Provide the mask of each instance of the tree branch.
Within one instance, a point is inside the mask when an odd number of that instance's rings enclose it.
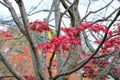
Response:
[[[108,4],[101,8],[95,11],[91,11],[83,17],[81,21],[79,23],[83,22],[83,20],[87,18],[90,14],[96,13],[104,9],[110,5],[114,0],[112,0],[112,1],[108,3]]]
[[[94,56],[93,59],[96,59],[106,57],[115,53],[116,52],[118,51],[112,51],[112,52],[101,55],[97,56]]]
[[[50,59],[48,67],[48,71],[50,78],[51,80],[53,76],[52,75],[52,71],[51,70],[53,59],[55,55],[55,53],[54,51]],[[47,19],[45,21],[47,24],[49,20],[52,13],[53,9],[55,6],[54,5],[55,1],[53,1],[52,4],[51,9],[48,16],[47,15]],[[57,27],[57,26],[56,25],[56,27]]]
[[[8,70],[13,74],[16,79],[21,80],[25,80],[25,78],[18,73],[15,69],[16,68],[13,68],[11,63],[10,63],[8,59],[7,61],[7,57],[6,59],[2,52],[0,52],[1,61],[5,64]]]
[[[15,76],[0,76],[0,80],[2,78],[3,79],[4,78],[13,77]]]
[[[53,52],[52,56],[51,56],[48,68],[48,72],[49,72],[50,79],[52,79],[52,73],[51,68],[53,59],[55,55],[55,52]]]
[[[91,52],[94,52],[95,50],[91,44],[88,39],[84,39],[85,41],[85,43],[88,48]],[[86,36],[86,32],[84,30],[83,35]]]
[[[57,34],[58,37],[60,35],[60,25],[61,25],[61,20],[62,20],[62,18],[67,11],[69,12],[70,8],[72,8],[78,0],[75,0],[69,7],[65,7],[67,9],[61,14],[60,19],[58,24],[59,24],[58,30],[57,31],[58,31],[58,34]],[[74,17],[73,17],[74,16],[73,13],[71,13],[73,15],[71,18],[72,18],[71,21],[72,22],[72,20],[75,20],[73,19]],[[64,0],[61,0],[61,2],[63,2],[63,5],[64,5]],[[73,18],[72,17],[73,17]]]
[[[105,34],[102,41],[101,42],[95,51],[90,57],[86,58],[80,62],[82,63],[77,67],[67,72],[61,73],[54,77],[54,80],[56,80],[58,77],[68,75],[74,72],[75,72],[81,68],[86,64],[87,64],[89,60],[91,60],[94,56],[95,55],[96,55],[100,48],[101,48],[107,37],[107,33],[105,33]],[[109,25],[108,27],[109,29],[116,20],[119,16],[120,14],[120,8],[118,12],[116,15],[113,20]]]
[[[101,72],[94,80],[101,80],[101,78],[102,78],[107,74],[108,74],[113,67],[114,66],[114,62],[115,64],[117,60],[118,62],[118,60],[120,56],[120,55],[116,55],[112,60],[112,62],[102,71]],[[117,54],[120,54],[120,51],[118,51]]]
[[[39,5],[44,1],[42,0],[39,2],[38,3],[32,10],[28,12],[30,14],[31,13],[39,7]]]
[[[30,32],[25,28],[26,34],[27,34],[26,37],[29,42],[31,50],[31,52],[33,56],[32,58],[35,58],[33,60],[35,72],[36,73],[36,77],[39,79],[46,80],[48,80],[45,74],[44,75],[44,70],[43,70],[40,60],[39,62],[40,58],[40,57],[38,53],[35,49],[35,44],[33,38],[32,40],[32,36]],[[19,7],[22,18],[22,19],[24,26],[28,26],[29,25],[26,11],[24,4],[22,0],[15,0]],[[39,74],[39,78],[38,76]],[[34,62],[35,62],[35,63],[34,64]]]
[[[9,6],[1,1],[0,2],[1,4],[8,8],[9,8]]]
[[[74,2],[71,4],[72,6],[70,7],[67,5],[67,3],[65,2],[65,0],[61,0],[61,2],[64,7],[66,9],[66,12],[63,13],[66,13],[68,11],[69,14],[71,18],[71,22],[74,22],[75,19],[74,19],[74,15],[72,9],[71,9],[73,5],[76,3]],[[73,23],[72,23],[72,26],[73,26]],[[74,3],[74,4],[73,3]],[[73,5],[72,4],[73,4]]]
[[[11,14],[13,19],[19,28],[21,32],[25,35],[26,35],[25,29],[24,26],[20,21],[17,15],[15,10],[11,4],[12,3],[8,1],[10,0],[2,0],[6,3],[5,4],[9,6],[10,7],[7,7],[9,10]]]

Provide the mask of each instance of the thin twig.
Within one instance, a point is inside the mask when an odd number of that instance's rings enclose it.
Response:
[[[30,12],[29,10],[29,14],[33,12],[33,11],[39,7],[39,5],[45,0],[41,0]]]
[[[117,10],[118,12],[118,10],[120,7],[119,7],[116,9],[109,15],[105,18],[96,20],[93,24],[98,23],[96,22],[100,22],[107,21]]]
[[[12,77],[14,78],[14,76],[10,75],[12,76],[0,76],[0,79],[3,78],[1,79],[5,78]]]
[[[50,79],[52,79],[52,73],[51,69],[53,58],[54,60],[55,52],[53,52],[52,56],[51,56],[48,68],[49,76],[50,74]]]
[[[98,59],[99,58],[106,57],[115,53],[116,52],[118,51],[112,51],[112,52],[105,54],[103,54],[98,56],[94,56],[93,59]]]
[[[83,20],[87,18],[90,14],[96,13],[102,10],[111,4],[114,0],[112,0],[112,1],[103,7],[95,11],[91,11],[86,15],[85,15],[79,23],[83,22]]]

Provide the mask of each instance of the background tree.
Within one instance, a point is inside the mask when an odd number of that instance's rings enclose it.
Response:
[[[9,0],[2,0],[0,3],[8,9],[12,17],[12,20],[7,20],[1,19],[1,25],[9,25],[6,31],[2,30],[0,32],[5,39],[1,39],[1,44],[0,55],[0,60],[14,77],[19,80],[26,80],[24,79],[31,80],[64,80],[73,79],[70,77],[75,75],[74,79],[81,79],[85,78],[95,80],[101,80],[107,79],[111,77],[117,80],[120,76],[119,57],[120,52],[119,51],[120,37],[119,32],[120,22],[119,24],[120,6],[112,6],[118,1],[112,0],[108,1],[100,0],[84,0],[83,2],[79,0],[53,0],[50,8],[43,10],[37,10],[37,8],[42,7],[41,1],[34,7],[32,7],[31,11],[27,11],[26,7],[25,2],[21,0],[17,0],[13,1],[18,7],[19,11],[19,15],[14,6]],[[33,21],[29,20],[31,15],[37,14],[43,12],[48,13],[46,17],[42,21],[38,19]],[[96,7],[96,4],[100,3],[100,2],[105,4],[101,5]],[[82,3],[84,7],[82,10]],[[3,78],[5,77],[1,77],[1,79]]]

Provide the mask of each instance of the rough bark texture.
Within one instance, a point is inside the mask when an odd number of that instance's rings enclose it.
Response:
[[[76,67],[77,63],[79,59],[79,54],[80,56],[81,49],[80,45],[77,45],[74,49],[73,51],[69,51],[71,52],[67,60],[65,65],[63,66],[61,67],[63,67],[61,71],[59,72],[63,73],[68,71]],[[71,20],[72,27],[73,27],[79,24],[80,20],[80,14],[79,16],[78,6],[79,0],[75,0],[76,2],[75,3],[69,11],[71,13],[68,13],[72,15]],[[63,80],[67,80],[69,76],[64,76],[66,77],[62,77],[62,79],[61,78],[61,77],[57,79],[59,79]],[[65,6],[67,6],[63,0],[62,0],[65,7],[65,8],[69,8]]]
[[[47,77],[45,77],[44,70],[40,62],[40,56],[36,50],[35,49],[35,44],[31,34],[30,33],[26,28],[27,35],[26,38],[27,38],[30,44],[31,52],[33,55],[34,53],[34,57],[33,58],[35,58],[36,66],[33,67],[36,67],[37,70],[34,70],[38,73],[37,76],[38,74],[40,78],[39,79],[43,80],[47,80]],[[28,20],[25,8],[22,0],[18,2],[16,1],[19,7],[20,11],[23,21],[24,26],[28,26],[29,22],[28,24]],[[35,59],[33,59],[33,60],[34,60]]]
[[[55,0],[54,3],[56,4],[54,4],[55,18],[55,28],[57,32],[59,31],[60,23],[58,22],[62,22],[60,20],[61,15],[60,17],[60,0]],[[61,64],[62,66],[62,54],[56,54],[56,58],[57,66],[57,74],[59,74],[62,67]],[[57,79],[60,80],[64,80],[61,78]],[[58,35],[55,36],[60,36],[59,32]]]

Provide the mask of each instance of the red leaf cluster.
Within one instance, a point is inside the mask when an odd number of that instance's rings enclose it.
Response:
[[[117,23],[112,26],[116,26],[117,28],[117,32],[120,33],[120,22]]]
[[[100,58],[98,60],[97,58],[97,63],[100,63],[98,65],[100,66],[98,67],[104,68],[109,64],[111,63],[106,59],[102,58],[104,59]]]
[[[91,59],[81,70],[84,77],[88,77],[93,79],[94,78],[99,75],[99,74],[101,70],[102,69],[106,68],[110,63],[107,58],[100,58],[96,59]],[[116,65],[116,66],[112,68],[110,72],[112,75],[116,80],[119,79],[120,75],[120,67]],[[85,53],[87,54],[80,54],[80,57],[83,58],[84,58],[91,55],[90,53]],[[107,79],[105,78],[108,78],[107,74],[102,80],[106,79],[105,80]]]
[[[107,60],[103,58],[104,59],[100,58],[98,59],[92,59],[81,69],[83,73],[84,78],[85,77],[88,77],[93,78],[99,75],[100,71],[98,71],[102,68],[104,68],[111,62],[107,62],[109,61]],[[87,53],[85,54],[80,54],[80,58],[84,58],[90,56],[91,54],[92,53]]]
[[[44,51],[47,52],[54,48],[54,51],[60,52],[60,47],[64,50],[69,50],[75,47],[77,45],[82,43],[77,39],[77,38],[79,34],[83,31],[87,29],[89,29],[95,32],[103,31],[103,32],[107,33],[108,32],[108,28],[103,27],[102,25],[89,23],[90,22],[85,22],[83,23],[82,23],[74,27],[70,28],[61,28],[61,30],[66,34],[64,35],[59,37],[55,37],[48,43],[42,43],[37,46],[37,50],[39,48],[44,48]]]
[[[112,69],[112,73],[114,77],[116,80],[119,79],[120,75],[120,67],[115,67]]]
[[[48,43],[42,43],[37,46],[38,50],[39,48],[43,48],[45,52],[48,52],[53,48],[55,52],[59,52],[60,54],[60,47],[64,50],[69,50],[73,48],[74,48],[75,45],[80,44],[81,44],[79,40],[77,38],[65,36],[61,36],[59,37],[55,37]]]
[[[103,26],[99,24],[93,24],[88,22],[84,22],[72,28],[61,28],[64,33],[66,33],[67,36],[72,36],[77,37],[77,35],[81,33],[83,31],[88,29],[94,31],[96,33],[102,31],[105,33],[108,33],[109,29],[108,28]]]
[[[39,20],[35,20],[35,21],[29,23],[29,26],[25,27],[33,31],[42,32],[48,30],[50,30],[50,27],[45,23]]]
[[[86,77],[92,77],[92,78],[97,76],[99,73],[97,64],[95,59],[91,59],[81,70],[83,71],[83,76]],[[84,58],[90,56],[91,54],[92,53],[87,53],[85,54],[80,54],[80,58]]]
[[[88,28],[95,32],[99,32],[102,31],[106,33],[108,33],[108,30],[110,30],[106,27],[101,26],[103,25],[97,24],[93,24],[93,26]]]
[[[2,30],[0,30],[0,34],[1,34],[7,38],[12,38],[13,36],[13,35],[6,31]]]
[[[103,53],[107,53],[112,51],[116,51],[116,50],[120,49],[120,35],[116,35],[118,36],[115,36],[105,41],[102,47],[99,52]],[[101,39],[97,40],[94,42],[98,44],[101,42]]]
[[[116,23],[113,25],[111,30],[109,30],[108,35],[108,37],[116,35],[120,35],[120,22]]]

